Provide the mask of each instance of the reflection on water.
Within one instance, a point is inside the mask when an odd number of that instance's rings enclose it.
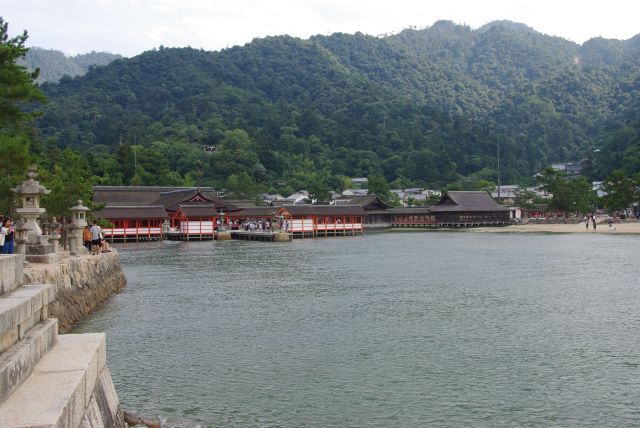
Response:
[[[639,426],[640,298],[637,288],[638,243],[636,237],[622,236],[443,233],[387,234],[350,238],[335,238],[277,243],[241,242],[156,243],[119,246],[121,260],[129,281],[126,289],[75,331],[106,331],[108,343],[108,362],[123,408],[148,417],[166,418],[172,426],[409,426],[446,425]]]

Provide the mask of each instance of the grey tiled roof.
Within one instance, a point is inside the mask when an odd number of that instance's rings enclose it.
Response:
[[[430,208],[430,212],[481,212],[506,211],[509,209],[496,203],[486,192],[480,191],[450,191],[435,205]]]
[[[162,206],[108,206],[95,213],[95,218],[116,219],[146,219],[163,218],[161,219],[169,218],[168,214]]]
[[[359,205],[314,205],[284,205],[282,208],[292,215],[305,215],[328,216],[351,215],[365,215],[366,211]]]

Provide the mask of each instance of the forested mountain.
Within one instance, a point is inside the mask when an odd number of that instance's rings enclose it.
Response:
[[[72,77],[84,75],[88,71],[91,66],[97,66],[106,65],[112,61],[122,56],[105,52],[92,52],[85,54],[80,54],[73,56],[66,56],[63,52],[55,50],[45,49],[35,47],[30,49],[20,63],[30,70],[40,69],[40,73],[36,83],[51,82],[58,82],[64,75]]]
[[[40,134],[62,147],[71,147],[87,153],[103,184],[165,184],[198,183],[227,188],[277,190],[283,192],[304,187],[320,192],[343,186],[343,176],[382,175],[397,185],[441,186],[452,183],[496,182],[499,144],[502,181],[525,182],[551,162],[587,159],[587,171],[594,179],[610,173],[613,168],[624,168],[630,175],[640,171],[640,35],[626,41],[593,39],[582,45],[539,33],[521,24],[499,21],[476,30],[444,21],[422,30],[408,30],[381,39],[359,33],[312,37],[306,40],[285,36],[257,39],[244,46],[212,52],[187,48],[162,48],[91,70],[84,76],[41,86],[49,99],[37,124]],[[205,153],[202,146],[216,146],[215,153]]]

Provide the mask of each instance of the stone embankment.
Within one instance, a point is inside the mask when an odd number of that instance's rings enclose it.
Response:
[[[550,217],[546,218],[531,218],[521,219],[518,224],[578,224],[583,222],[582,218],[578,218],[574,217],[570,218],[560,217]]]
[[[58,319],[60,332],[66,332],[75,324],[99,308],[112,294],[120,291],[126,284],[126,278],[121,268],[117,253],[112,252],[102,254],[98,256],[85,255],[67,258],[55,264],[34,264],[24,269],[24,284],[54,284],[56,297],[50,306],[51,316]]]
[[[97,307],[113,292],[121,289],[125,282],[116,253],[97,256],[63,257],[61,262],[53,264],[35,264],[23,269],[24,255],[0,255],[0,272],[2,276],[0,283],[0,427],[30,428],[35,427],[77,428],[82,427],[109,428],[124,428],[126,424],[106,362],[106,342],[104,333],[59,335],[59,322],[53,315],[66,319],[64,330]],[[80,310],[72,309],[74,305],[80,306]]]

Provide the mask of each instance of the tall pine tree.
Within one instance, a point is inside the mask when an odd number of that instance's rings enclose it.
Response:
[[[17,60],[25,56],[28,49],[24,46],[28,36],[25,30],[21,35],[10,38],[8,32],[8,24],[0,16],[0,213],[6,213],[11,211],[12,194],[9,189],[22,179],[30,161],[28,126],[35,113],[34,105],[45,101],[44,95],[34,83],[34,79],[38,77],[38,71],[28,72],[25,67],[17,64]]]

